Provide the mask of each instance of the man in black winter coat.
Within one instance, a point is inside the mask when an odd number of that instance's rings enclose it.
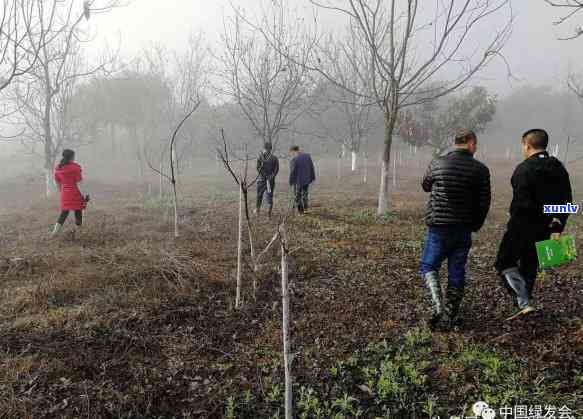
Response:
[[[436,326],[445,319],[450,326],[459,324],[461,320],[459,314],[464,292],[467,259],[472,243],[472,232],[476,232],[482,227],[489,210],[491,198],[490,173],[488,168],[473,157],[477,148],[477,138],[474,132],[465,129],[456,136],[454,148],[431,162],[422,182],[423,191],[430,193],[428,205],[425,219],[428,229],[421,261],[420,272],[428,289],[433,307],[433,313],[430,323],[432,327]],[[444,306],[438,273],[444,259],[448,260],[447,306]]]
[[[316,177],[314,164],[310,154],[302,152],[299,147],[294,145],[290,149],[290,154],[292,158],[290,162],[290,167],[289,184],[293,188],[295,195],[295,200],[296,206],[300,215],[304,214],[308,207],[309,186],[315,181]]]
[[[544,214],[544,205],[557,204],[567,204],[572,202],[572,193],[569,175],[562,163],[546,151],[549,139],[547,132],[541,129],[532,129],[523,134],[522,141],[523,153],[525,160],[516,167],[511,179],[513,197],[510,208],[510,218],[499,249],[495,265],[505,287],[511,295],[518,310],[508,320],[514,319],[535,310],[531,303],[532,293],[538,270],[538,260],[536,250],[536,242],[558,237],[566,225],[568,214]]]
[[[257,191],[256,214],[259,214],[262,205],[263,197],[266,193],[266,197],[268,205],[268,216],[271,217],[273,206],[273,196],[275,185],[275,179],[279,171],[279,160],[272,152],[272,143],[264,143],[264,149],[257,160],[257,170],[259,175],[257,181]]]

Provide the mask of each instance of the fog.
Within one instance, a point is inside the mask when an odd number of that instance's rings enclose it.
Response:
[[[93,15],[83,29],[91,41],[78,48],[86,66],[103,61],[106,56],[115,55],[108,72],[79,78],[71,87],[69,114],[53,130],[57,139],[57,127],[64,136],[48,159],[44,150],[40,122],[29,123],[34,112],[10,114],[1,121],[2,136],[11,137],[0,143],[3,179],[29,175],[41,184],[46,167],[55,163],[61,150],[66,146],[80,150],[80,159],[93,168],[101,168],[117,160],[129,162],[128,171],[134,179],[152,173],[147,165],[159,165],[171,133],[184,110],[175,104],[172,116],[166,117],[167,90],[185,71],[189,64],[179,65],[176,57],[187,57],[189,36],[197,39],[195,60],[203,56],[204,64],[195,76],[205,83],[198,93],[203,103],[180,134],[179,153],[185,161],[184,167],[196,167],[195,160],[214,162],[219,128],[224,128],[232,146],[240,149],[246,143],[250,154],[256,153],[262,145],[261,136],[232,97],[225,93],[222,57],[226,51],[222,40],[225,30],[231,27],[235,8],[241,10],[250,21],[259,22],[262,13],[279,3],[236,0],[228,1],[134,0],[106,12]],[[495,114],[480,134],[485,140],[485,155],[491,158],[518,158],[520,133],[534,125],[549,129],[553,143],[565,148],[569,141],[573,159],[579,155],[577,138],[583,137],[583,128],[580,117],[583,107],[574,94],[567,89],[567,77],[583,72],[583,64],[580,52],[583,39],[559,40],[572,34],[579,23],[577,15],[560,25],[556,24],[563,10],[549,6],[544,0],[515,0],[506,9],[481,23],[464,44],[462,51],[470,59],[480,58],[476,51],[513,17],[511,34],[500,53],[455,92],[439,100],[442,107],[474,86],[484,86],[497,104]],[[280,142],[279,151],[284,156],[287,145],[299,143],[322,158],[336,159],[343,131],[341,110],[318,114],[307,107],[295,109],[292,124],[281,129],[271,141]],[[301,16],[309,27],[317,15],[318,31],[335,33],[337,37],[345,32],[346,19],[334,11],[317,10],[306,0],[293,2],[293,12]],[[383,148],[383,113],[374,105],[365,146],[358,150],[363,139],[359,137],[356,152],[365,151],[377,157]],[[24,77],[2,92],[4,107],[14,113],[14,95],[30,82]],[[430,53],[430,37],[421,34],[415,49],[419,56]],[[114,114],[126,113],[120,121],[106,121],[114,116],[94,115],[114,105],[121,107]],[[98,80],[126,80],[133,77],[137,85],[122,92],[111,82]],[[457,69],[455,60],[439,78],[452,78]],[[419,22],[426,25],[432,18],[429,12],[421,7]],[[113,92],[107,100],[96,101],[94,96],[107,90]],[[298,101],[307,102],[316,100],[313,92]],[[403,141],[395,130],[397,146]],[[330,128],[330,121],[339,121],[334,127]]]
[[[576,68],[583,65],[581,53],[581,41],[570,42],[560,41],[558,38],[570,35],[581,22],[576,19],[567,22],[560,26],[554,24],[562,15],[561,11],[548,5],[542,0],[513,0],[513,9],[515,16],[512,37],[504,49],[504,54],[510,65],[512,74],[515,79],[509,79],[507,69],[503,62],[498,61],[482,72],[473,82],[484,84],[503,96],[523,84],[542,85],[562,83],[569,68]],[[128,6],[99,17],[94,24],[102,35],[100,42],[114,44],[120,34],[122,41],[122,55],[128,58],[138,55],[141,49],[152,43],[178,47],[184,47],[188,33],[202,31],[215,48],[223,28],[223,16],[231,13],[231,5],[253,10],[259,2],[251,0],[216,1],[188,0],[177,0],[161,2],[154,0],[133,0]],[[312,10],[305,0],[294,2],[309,16]],[[328,28],[340,19],[328,16],[325,22]],[[484,36],[488,35],[488,30],[484,28]]]

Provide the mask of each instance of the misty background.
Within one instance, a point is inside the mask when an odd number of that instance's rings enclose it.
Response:
[[[261,145],[246,119],[231,98],[221,93],[220,58],[224,48],[221,40],[234,8],[240,8],[253,19],[261,14],[260,2],[239,0],[227,1],[173,0],[162,2],[155,0],[132,0],[105,13],[94,15],[86,24],[91,40],[81,49],[87,63],[115,54],[115,60],[107,74],[89,76],[76,82],[73,114],[81,120],[70,146],[78,151],[78,159],[94,179],[103,176],[109,170],[101,170],[119,162],[123,163],[130,178],[138,180],[153,174],[147,164],[157,165],[176,120],[165,119],[163,109],[168,93],[162,77],[181,70],[175,68],[174,58],[185,54],[193,43],[204,60],[199,76],[205,78],[200,107],[188,124],[178,151],[184,169],[196,167],[199,159],[216,164],[216,144],[219,129],[224,128],[230,141],[238,145],[249,144],[249,153],[255,154]],[[514,0],[512,4],[513,22],[512,33],[502,52],[503,56],[495,59],[465,86],[458,95],[476,86],[483,86],[496,101],[495,114],[480,137],[481,147],[479,158],[505,158],[513,162],[520,160],[519,140],[522,132],[535,126],[548,129],[553,146],[559,145],[561,159],[568,143],[570,155],[577,158],[583,147],[577,144],[583,140],[583,107],[576,95],[567,89],[567,76],[582,72],[581,39],[566,41],[558,39],[572,33],[580,22],[578,17],[557,26],[562,10],[551,7],[542,0]],[[18,134],[27,130],[17,116],[2,120],[2,135],[14,137],[0,141],[0,158],[3,182],[25,175],[41,195],[44,187],[42,146]],[[289,145],[297,143],[320,158],[336,158],[340,146],[334,137],[322,132],[322,126],[312,114],[298,119],[293,129],[282,132],[277,149],[283,156]],[[374,107],[371,127],[364,146],[374,162],[383,141],[382,114]],[[319,27],[326,31],[343,26],[345,22],[337,14],[318,11]],[[308,1],[294,1],[293,8],[310,21],[315,10]],[[499,21],[491,20],[480,28],[485,40],[508,16],[501,13]],[[120,116],[120,120],[107,126],[97,122],[114,116],[104,115],[104,111]],[[110,102],[92,100],[97,94],[111,90]],[[319,115],[329,121],[339,120],[338,114]],[[3,92],[1,99],[7,108],[10,92]],[[428,147],[422,147],[425,152],[423,164],[432,156]],[[117,80],[119,85],[102,80]]]

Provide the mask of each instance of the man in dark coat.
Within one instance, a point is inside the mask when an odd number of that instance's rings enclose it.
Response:
[[[298,146],[292,146],[290,149],[290,153],[292,157],[290,164],[289,184],[294,188],[296,206],[300,215],[304,214],[308,207],[308,197],[310,184],[314,182],[316,178],[314,165],[311,156],[307,153],[302,152]]]
[[[544,214],[544,205],[572,203],[572,193],[569,175],[562,163],[546,151],[549,139],[547,132],[541,129],[532,129],[523,134],[522,147],[525,160],[516,167],[511,179],[513,197],[510,207],[510,218],[499,249],[495,265],[505,287],[511,295],[517,308],[517,312],[506,320],[511,320],[534,311],[531,300],[538,269],[538,261],[536,249],[536,242],[558,237],[565,227],[568,214]]]
[[[275,179],[279,171],[279,160],[272,152],[272,143],[264,143],[264,149],[260,154],[257,160],[257,170],[259,175],[257,181],[257,190],[256,213],[259,214],[263,199],[265,193],[268,205],[268,216],[271,217],[273,206],[273,196],[275,185]]]
[[[420,272],[428,289],[433,307],[433,314],[429,324],[434,328],[444,320],[448,326],[458,325],[461,320],[459,313],[465,287],[466,263],[472,243],[472,232],[477,232],[482,226],[489,210],[491,200],[490,169],[473,157],[477,148],[477,138],[474,132],[465,129],[456,136],[454,148],[433,160],[430,164],[422,182],[423,191],[430,193],[425,220],[428,227],[420,268]],[[447,307],[444,306],[438,273],[444,259],[448,259]]]

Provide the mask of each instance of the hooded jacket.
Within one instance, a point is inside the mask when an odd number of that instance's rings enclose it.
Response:
[[[69,163],[55,168],[54,178],[60,189],[61,206],[61,210],[66,211],[72,211],[81,210],[86,208],[86,203],[84,198],[78,188],[77,184],[82,181],[81,166],[74,162]]]
[[[422,181],[423,190],[430,193],[425,219],[427,226],[465,226],[475,232],[481,228],[485,220],[489,210],[491,199],[490,173],[488,168],[482,163],[475,159],[468,151],[461,149],[453,149],[432,160]]]
[[[573,198],[569,174],[561,162],[556,158],[544,151],[535,154],[525,160],[516,167],[511,179],[511,183],[513,190],[513,197],[510,207],[511,224],[516,223],[526,226],[545,228],[549,226],[554,218],[561,220],[561,226],[555,226],[551,231],[562,232],[566,225],[568,214],[543,214],[544,205],[558,205],[571,203]]]

